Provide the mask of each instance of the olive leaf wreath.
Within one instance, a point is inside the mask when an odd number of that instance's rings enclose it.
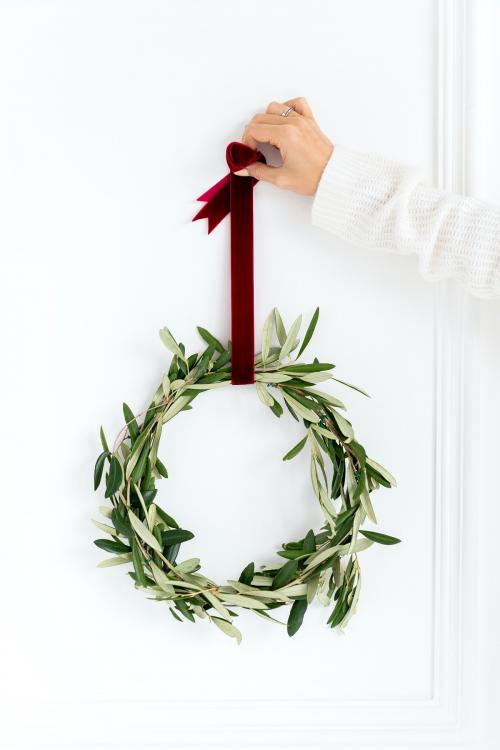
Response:
[[[123,405],[125,424],[110,450],[101,427],[102,451],[95,464],[94,489],[99,488],[106,463],[105,495],[110,504],[99,509],[111,524],[93,521],[109,538],[94,540],[98,547],[114,555],[98,564],[102,567],[133,563],[129,574],[137,587],[155,600],[168,603],[171,614],[178,620],[207,619],[239,643],[242,635],[233,623],[239,609],[249,610],[269,621],[281,622],[270,615],[279,608],[288,607],[287,632],[292,637],[301,626],[306,610],[316,597],[326,607],[335,601],[327,622],[332,628],[345,626],[355,611],[362,583],[358,554],[376,542],[387,545],[398,543],[398,538],[361,528],[366,519],[377,523],[370,496],[379,486],[395,487],[395,479],[383,466],[367,456],[365,449],[355,438],[351,423],[341,413],[344,403],[314,386],[330,378],[366,395],[362,390],[332,376],[333,364],[318,362],[302,363],[298,361],[312,338],[320,313],[317,308],[300,345],[299,332],[303,316],[298,317],[287,332],[277,308],[268,317],[263,328],[261,352],[255,355],[255,386],[260,400],[279,418],[285,409],[306,428],[305,436],[283,457],[284,462],[293,459],[308,443],[310,451],[310,473],[313,490],[326,520],[317,534],[311,528],[301,540],[285,542],[277,554],[284,560],[257,568],[251,561],[237,578],[221,586],[200,572],[200,559],[192,558],[177,562],[181,544],[193,538],[193,533],[183,528],[156,503],[156,482],[169,474],[157,455],[164,426],[177,415],[192,408],[192,402],[203,392],[231,384],[231,343],[225,347],[206,328],[197,328],[207,346],[201,354],[186,355],[184,345],[177,342],[166,327],[159,332],[163,342],[173,355],[168,372],[164,375],[146,412],[135,416],[127,404]],[[278,345],[272,345],[275,331]]]

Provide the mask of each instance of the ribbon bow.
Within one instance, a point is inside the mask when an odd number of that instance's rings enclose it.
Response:
[[[235,385],[254,383],[254,277],[253,254],[253,188],[257,180],[251,177],[239,177],[233,173],[256,162],[265,160],[262,154],[241,143],[233,142],[226,147],[226,158],[230,172],[196,200],[205,202],[205,206],[194,216],[193,221],[204,218],[208,218],[208,234],[212,231],[227,214],[231,213],[231,338],[232,342],[231,363],[231,382]]]

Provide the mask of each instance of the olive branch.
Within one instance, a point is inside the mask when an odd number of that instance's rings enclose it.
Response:
[[[320,310],[316,309],[301,343],[299,333],[303,316],[297,318],[287,332],[277,308],[268,316],[263,327],[261,352],[255,355],[255,386],[260,400],[278,419],[286,410],[305,427],[305,435],[282,459],[293,460],[308,444],[310,452],[310,474],[313,490],[326,521],[316,534],[311,528],[302,539],[285,543],[277,553],[284,561],[257,567],[251,561],[236,579],[221,586],[202,574],[198,557],[176,562],[182,543],[195,537],[158,505],[156,483],[169,474],[157,455],[163,429],[172,418],[192,408],[192,402],[203,392],[231,384],[231,342],[225,346],[205,328],[197,328],[206,345],[204,351],[187,356],[183,343],[178,343],[166,327],[160,331],[161,340],[174,356],[146,411],[135,415],[127,404],[123,404],[124,425],[110,450],[101,427],[102,451],[97,459],[94,472],[94,490],[100,486],[105,468],[105,497],[110,502],[99,510],[109,523],[94,520],[95,525],[108,536],[94,541],[98,547],[113,554],[98,565],[104,567],[132,563],[130,574],[136,587],[157,601],[167,602],[171,614],[178,620],[208,619],[227,635],[241,642],[241,634],[234,624],[237,610],[246,609],[270,621],[281,622],[270,615],[271,611],[288,606],[287,631],[291,637],[300,629],[307,608],[316,598],[326,607],[334,603],[327,621],[332,628],[345,626],[356,609],[362,583],[358,554],[376,542],[387,545],[398,543],[398,538],[361,528],[366,519],[377,524],[370,494],[380,486],[395,487],[395,478],[381,465],[369,457],[355,437],[352,425],[341,412],[346,408],[340,400],[315,386],[330,379],[367,395],[360,389],[332,376],[333,364],[320,362],[298,362],[314,333]]]

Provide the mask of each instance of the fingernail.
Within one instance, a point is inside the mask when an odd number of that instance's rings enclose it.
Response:
[[[249,176],[249,171],[245,168],[238,171],[235,171],[234,174],[238,176]]]

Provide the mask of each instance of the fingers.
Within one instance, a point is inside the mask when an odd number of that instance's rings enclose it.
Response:
[[[291,106],[290,104],[273,101],[268,106],[266,110],[266,114],[271,115],[269,114],[280,116],[284,121],[288,118],[294,117],[298,117],[300,114],[293,110],[285,117],[282,114],[287,108]]]
[[[286,139],[285,129],[278,125],[273,124],[255,123],[251,122],[246,127],[244,132],[242,142],[256,150],[258,143],[268,143],[280,149],[283,145]]]
[[[264,124],[281,126],[290,122],[289,118],[274,114],[269,114],[256,114],[249,123],[256,124]]]
[[[243,143],[255,149],[257,148],[259,142],[271,143],[273,145],[280,148],[279,138],[283,141],[286,137],[285,130],[281,135],[275,130],[281,126],[292,124],[299,127],[303,117],[316,125],[311,109],[306,101],[302,96],[283,103],[275,101],[271,102],[268,106],[265,113],[260,113],[254,116],[250,122],[246,127],[242,139]],[[286,107],[293,107],[286,117],[281,114],[288,108]],[[271,129],[267,130],[263,127],[257,128],[254,126],[267,126]],[[271,128],[275,128],[274,132]]]
[[[298,97],[284,102],[284,106],[293,106],[295,111],[299,114],[305,117],[314,121],[314,117],[311,109],[306,99],[302,97]]]
[[[264,125],[276,127],[280,127],[289,124],[286,118],[279,115],[271,114],[256,114],[245,128],[242,138],[242,142],[250,146],[255,149],[257,146],[258,138],[255,137],[253,133],[253,126],[258,125]]]
[[[311,108],[305,98],[301,97],[296,97],[298,98],[291,99],[284,102],[276,102],[274,101],[269,104],[266,111],[267,114],[275,114],[280,115],[288,107],[293,107],[294,111],[289,113],[286,117],[291,117],[299,115],[311,120],[315,121]]]
[[[263,163],[257,162],[240,171],[234,173],[239,176],[250,176],[260,181],[268,182],[274,185],[282,185],[282,168],[278,167],[272,167]]]

